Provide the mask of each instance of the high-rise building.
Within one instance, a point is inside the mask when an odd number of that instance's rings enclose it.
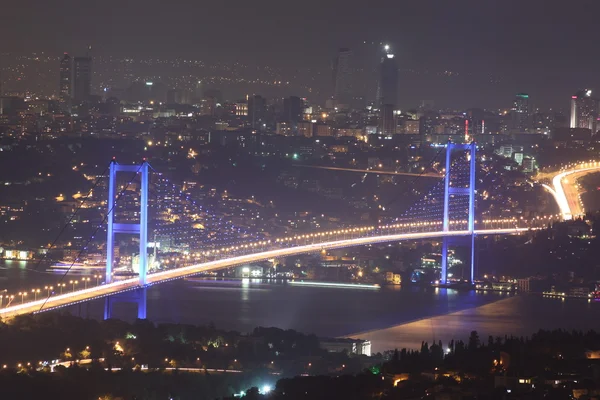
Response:
[[[304,102],[301,98],[294,96],[290,96],[292,97],[285,98],[283,102],[283,121],[294,124],[302,120],[302,118],[304,107]]]
[[[390,51],[390,47],[386,44],[385,49],[385,53],[380,65],[380,71],[379,86],[378,90],[379,96],[378,100],[380,105],[387,104],[397,106],[398,88],[398,69],[394,54]]]
[[[202,81],[198,80],[200,81],[197,81],[194,89],[193,98],[193,102],[196,104],[202,103],[201,102],[204,97],[204,95]]]
[[[259,95],[254,95],[249,97],[248,102],[248,120],[252,129],[263,130],[265,124],[267,108],[265,98]]]
[[[398,69],[394,54],[390,51],[390,47],[387,45],[384,47],[385,53],[380,65],[380,74],[378,88],[378,100],[380,111],[380,120],[379,127],[380,133],[387,135],[394,134],[395,132],[394,111],[397,105],[398,89]]]
[[[202,98],[200,102],[201,115],[208,115],[215,116],[218,106],[223,103],[223,98],[222,93],[219,89],[209,88],[204,90],[202,94]]]
[[[297,134],[300,136],[308,137],[312,137],[313,135],[313,123],[309,121],[302,121],[297,124]]]
[[[75,57],[73,65],[73,98],[77,101],[84,101],[88,100],[91,94],[92,68],[92,58],[88,56],[84,57]]]
[[[73,95],[73,64],[72,59],[66,52],[60,62],[59,90],[60,101],[64,103],[69,102]]]
[[[181,89],[171,89],[167,91],[167,104],[181,104],[190,105],[194,104],[193,101],[193,93],[187,90]]]
[[[248,113],[248,102],[246,101],[237,101],[235,105],[235,114],[236,116],[240,116],[247,117]]]
[[[432,112],[426,112],[419,120],[419,134],[424,135],[432,135],[436,132],[436,128],[440,121],[439,114]]]
[[[599,110],[599,104],[598,99],[592,97],[592,92],[590,89],[579,91],[571,97],[571,105],[570,128],[583,128],[590,129],[593,135],[596,131],[596,122],[598,118]]]
[[[525,93],[518,93],[515,97],[513,104],[512,113],[512,129],[517,131],[524,132],[528,131],[530,126],[529,109],[529,95]]]
[[[335,58],[332,66],[333,74],[334,99],[337,106],[343,108],[348,108],[352,101],[352,80],[351,65],[352,53],[350,49],[346,48],[340,48]]]
[[[391,135],[396,133],[396,125],[397,125],[395,112],[394,111],[394,105],[388,104],[383,104],[380,109],[379,133],[385,135]]]
[[[0,63],[0,116],[4,114],[4,109],[3,90],[3,83],[2,70],[2,66]]]

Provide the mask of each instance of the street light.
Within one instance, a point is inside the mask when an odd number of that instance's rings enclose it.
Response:
[[[50,297],[50,291],[53,290],[53,286],[45,286],[44,289],[47,290],[47,297]]]
[[[42,290],[38,289],[32,289],[33,290],[31,290],[33,294],[34,292],[34,301],[38,300],[37,299],[37,296],[40,292]]]
[[[74,281],[72,280],[68,282],[71,284],[72,284],[72,290],[74,293],[75,289],[75,284],[76,286],[79,282],[76,280]]]
[[[24,297],[28,296],[27,295],[27,292],[19,292],[18,295],[20,295],[22,300],[22,305],[24,302]]]
[[[94,275],[94,277],[96,280],[96,286],[100,285],[99,284],[99,280],[101,277],[101,275],[97,274],[99,275]]]
[[[87,289],[87,285],[90,280],[90,278],[88,277],[86,278],[85,276],[84,278],[82,278],[83,283],[84,281],[84,289]]]

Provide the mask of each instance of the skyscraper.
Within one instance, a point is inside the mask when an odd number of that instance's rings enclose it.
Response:
[[[387,135],[395,133],[396,125],[394,119],[394,111],[397,105],[398,89],[398,68],[395,59],[395,55],[390,51],[390,47],[387,45],[384,47],[385,53],[380,65],[380,73],[378,89],[378,100],[380,111],[380,118],[379,129],[380,133]]]
[[[69,103],[73,95],[73,67],[72,58],[65,52],[60,64],[59,91],[60,101],[64,103]]]
[[[592,97],[592,90],[586,88],[585,90],[579,91],[571,97],[571,105],[570,128],[586,128],[591,130],[594,135],[596,131],[596,123],[599,111],[599,104],[598,99]]]
[[[263,130],[265,122],[266,117],[267,107],[265,98],[259,95],[254,95],[248,98],[248,120],[252,129]]]
[[[343,108],[348,108],[352,100],[352,80],[351,65],[352,53],[350,49],[346,48],[340,48],[334,60],[332,68],[333,72],[334,99],[337,106]]]
[[[3,85],[2,68],[2,64],[0,61],[0,116],[3,115],[4,111],[4,107],[3,90]],[[1,62],[1,58],[0,60]]]
[[[199,104],[201,103],[204,96],[203,89],[202,81],[198,80],[196,84],[194,90],[193,94],[193,98],[192,100],[194,104]]]
[[[295,124],[301,121],[302,119],[304,104],[303,100],[300,98],[295,96],[291,96],[284,99],[283,104],[283,121],[290,123]]]
[[[92,66],[92,58],[88,56],[84,57],[75,57],[73,65],[74,77],[73,81],[74,85],[73,90],[73,98],[77,101],[84,101],[88,100],[91,94]]]
[[[398,69],[394,54],[391,51],[389,45],[384,46],[385,52],[380,65],[380,75],[378,92],[379,96],[378,100],[380,105],[387,104],[397,106],[398,84]]]
[[[525,93],[518,93],[515,97],[513,104],[512,113],[512,129],[522,132],[526,132],[529,128],[529,95]]]

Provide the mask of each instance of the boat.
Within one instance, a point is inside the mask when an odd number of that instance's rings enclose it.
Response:
[[[49,269],[52,270],[68,270],[66,269],[75,270],[103,269],[107,267],[103,264],[97,263],[83,263],[67,261],[62,260],[49,266]]]
[[[114,272],[113,271],[113,276],[120,277],[129,277],[138,276],[139,274],[135,272],[128,270],[118,270]]]

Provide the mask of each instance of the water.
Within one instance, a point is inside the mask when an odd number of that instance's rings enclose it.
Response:
[[[396,347],[419,348],[422,341],[431,342],[441,340],[445,344],[454,339],[466,340],[472,330],[477,331],[482,341],[487,342],[488,336],[530,336],[540,329],[591,330],[600,330],[600,303],[583,299],[564,299],[545,298],[537,295],[519,295],[509,297],[477,307],[466,308],[461,311],[418,320],[382,329],[377,329],[359,333],[352,336],[371,340],[374,351],[382,351]]]
[[[375,352],[397,347],[418,347],[422,341],[466,339],[471,330],[477,330],[483,340],[489,335],[498,336],[510,335],[527,336],[540,329],[600,329],[600,302],[575,299],[550,299],[537,296],[513,296],[497,293],[458,292],[453,290],[385,287],[379,290],[364,289],[303,287],[257,280],[180,280],[153,286],[148,289],[148,317],[151,321],[190,324],[215,324],[218,328],[248,332],[258,326],[272,326],[325,336],[354,336],[371,340]],[[5,262],[0,268],[0,288],[19,289],[37,287],[58,282],[60,275],[56,273],[40,273],[31,271],[31,263],[17,262]],[[71,307],[70,313],[101,319],[104,301],[94,301],[87,305]],[[135,316],[135,305],[123,303],[115,306],[113,317],[131,321]],[[68,275],[67,282],[83,275]]]
[[[70,272],[67,277],[63,277],[64,273],[58,270],[48,271],[49,263],[44,263],[7,260],[0,262],[0,290],[7,289],[9,293],[15,294],[15,292],[37,288],[43,289],[44,286],[52,286],[57,287],[57,283],[61,281],[67,283],[71,280],[79,280],[83,277],[91,277],[90,284],[94,285],[96,281],[93,277],[97,271],[76,271]]]

